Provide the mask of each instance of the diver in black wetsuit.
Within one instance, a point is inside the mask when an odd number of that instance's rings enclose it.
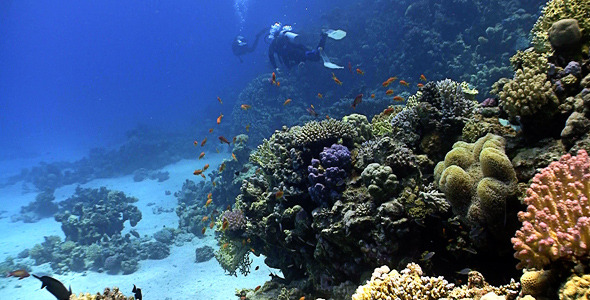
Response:
[[[316,48],[311,49],[297,42],[298,34],[292,32],[291,26],[283,26],[279,23],[275,23],[271,28],[268,37],[270,41],[268,56],[271,64],[274,69],[277,69],[275,54],[280,63],[284,65],[287,69],[291,69],[294,66],[306,61],[318,61],[322,58],[321,53],[325,45],[328,34],[322,32],[320,40]]]
[[[250,46],[247,41],[244,37],[240,35],[236,36],[233,42],[232,43],[232,50],[233,54],[237,56],[239,58],[240,62],[243,62],[241,56],[251,52],[255,51],[256,48],[259,40],[261,36],[265,33],[266,29],[262,29],[256,36],[254,41],[252,45]]]

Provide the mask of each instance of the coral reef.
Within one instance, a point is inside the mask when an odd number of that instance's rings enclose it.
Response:
[[[25,206],[21,207],[20,214],[12,217],[12,222],[18,221],[22,221],[26,223],[33,223],[38,221],[44,218],[51,217],[58,211],[58,205],[52,201],[55,199],[53,190],[47,190],[40,193],[36,196],[34,201]]]
[[[310,184],[308,191],[313,201],[322,206],[332,203],[344,189],[347,176],[347,172],[351,166],[351,154],[347,147],[337,144],[333,144],[330,148],[324,147],[324,149],[320,154],[320,159],[311,159],[311,165],[307,167],[309,173],[308,177]]]
[[[96,294],[84,293],[80,293],[79,295],[73,294],[70,296],[70,300],[132,300],[136,299],[132,296],[126,296],[122,293],[118,287],[113,287],[112,289],[107,287],[104,290],[102,294],[98,292]]]
[[[590,159],[585,150],[580,150],[577,156],[565,155],[558,161],[552,163],[535,176],[524,201],[528,206],[526,211],[518,213],[518,217],[522,224],[522,228],[516,232],[512,242],[516,251],[515,255],[520,261],[517,267],[522,268],[536,268],[541,269],[545,266],[560,259],[571,260],[588,255],[587,245],[590,241],[590,233],[588,229],[590,225],[590,207],[587,200],[590,195]]]
[[[492,134],[488,134],[472,144],[461,142],[455,143],[452,150],[445,156],[445,160],[437,164],[434,171],[435,182],[445,194],[455,214],[467,220],[470,225],[475,227],[480,226],[487,228],[496,233],[504,232],[504,216],[512,206],[511,202],[516,202],[516,196],[515,191],[517,179],[513,166],[504,152],[505,140],[501,137]]]

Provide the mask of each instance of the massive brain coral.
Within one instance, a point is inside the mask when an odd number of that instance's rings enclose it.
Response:
[[[522,227],[511,240],[516,251],[515,256],[520,262],[518,268],[541,268],[559,259],[573,260],[577,257],[587,257],[590,253],[588,246],[590,242],[590,204],[588,200],[590,193],[590,158],[585,150],[580,150],[577,156],[565,155],[558,161],[552,163],[535,176],[524,201],[528,206],[526,212],[519,212],[518,217],[522,223]]]
[[[465,218],[472,226],[477,225],[492,228],[503,218],[506,212],[507,202],[515,197],[516,174],[510,161],[504,152],[504,139],[498,135],[488,134],[472,144],[461,142],[454,143],[452,150],[446,154],[444,161],[438,163],[434,169],[435,182],[445,194],[455,214]]]

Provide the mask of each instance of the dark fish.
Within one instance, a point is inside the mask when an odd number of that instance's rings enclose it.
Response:
[[[140,288],[137,288],[134,284],[132,291],[134,294],[135,299],[138,300],[142,300],[142,293]]]
[[[256,265],[255,270],[259,270],[259,266],[257,266]]]
[[[225,143],[229,145],[230,145],[229,139],[228,141],[224,136],[219,136],[218,139],[219,139],[221,143]]]
[[[430,259],[434,256],[435,252],[429,252],[425,254],[424,254],[421,259],[422,261],[426,261]]]
[[[18,277],[19,280],[21,280],[25,278],[30,276],[30,275],[26,270],[22,269],[18,269],[18,270],[13,271],[7,274],[7,277]]]
[[[234,174],[237,176],[240,174],[239,170],[238,172],[237,170]]]
[[[309,114],[314,117],[317,117],[318,115],[314,108],[310,107],[306,109]]]
[[[60,281],[48,276],[43,276],[39,277],[39,276],[33,274],[34,277],[42,281],[41,289],[45,288],[53,295],[59,300],[69,300],[72,293],[70,287],[69,291]]]
[[[131,230],[130,233],[132,235],[137,238],[141,238],[140,237],[139,233],[135,230]]]
[[[473,270],[469,269],[471,268],[465,268],[461,270],[456,272],[456,273],[464,275],[466,275]]]
[[[360,94],[355,97],[353,102],[351,106],[352,108],[356,108],[356,106],[362,102],[362,100],[363,94]]]

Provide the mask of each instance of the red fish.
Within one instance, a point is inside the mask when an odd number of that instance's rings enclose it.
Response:
[[[389,78],[384,82],[382,84],[383,87],[388,87],[393,81],[397,80],[397,77],[394,76]]]
[[[218,139],[219,139],[221,143],[225,143],[229,145],[230,145],[229,139],[228,141],[224,136],[219,136]]]
[[[246,104],[242,104],[241,107],[242,110],[247,110],[251,108],[251,105]]]
[[[404,98],[398,95],[394,97],[393,96],[393,100],[401,102],[402,101],[404,101]]]
[[[270,80],[269,80],[272,85],[275,85],[276,83],[276,76],[275,72],[273,72],[271,77]]]
[[[375,94],[374,93],[370,95],[371,98],[375,98]]]
[[[30,275],[26,270],[22,269],[18,269],[18,270],[13,271],[9,273],[8,273],[6,277],[18,277],[19,280],[21,280],[25,278],[30,276]]]
[[[362,102],[362,100],[363,94],[360,94],[355,97],[353,102],[351,106],[353,109],[357,107],[356,106]]]
[[[205,164],[203,168],[203,171],[205,171],[209,168],[209,164]]]
[[[198,158],[199,160],[203,158],[205,156],[205,152],[201,152]]]
[[[348,69],[351,74],[353,73],[352,70],[352,65],[350,61],[348,63]]]
[[[290,98],[286,100],[285,101],[283,104],[285,106],[289,104],[290,102],[291,104],[292,99]]]
[[[212,133],[213,132],[213,128],[210,128],[209,131],[209,133]]]
[[[421,73],[420,78],[422,81],[427,81],[426,77],[422,74]]]
[[[217,97],[218,102],[221,104],[223,104],[223,103],[220,97]]]
[[[424,85],[422,83],[418,83],[417,86],[418,88],[422,88]]]
[[[338,79],[332,71],[332,78],[336,84],[341,85],[344,83]]]
[[[317,97],[321,99],[323,98],[323,95],[320,93],[319,94],[318,92]]]
[[[220,113],[219,117],[218,117],[216,122],[218,123],[216,124],[220,124],[220,123],[223,117],[223,114]]]
[[[207,138],[203,138],[205,139],[201,142],[200,146],[201,145],[202,148],[206,143],[207,141]]]
[[[363,71],[359,68],[356,69],[357,74],[362,75],[364,75],[364,71]]]
[[[408,86],[410,85],[406,82],[407,81],[401,80],[400,79],[399,84],[407,87]]]
[[[392,95],[394,91],[391,89],[387,89],[389,90],[386,90],[385,94],[388,95]]]

